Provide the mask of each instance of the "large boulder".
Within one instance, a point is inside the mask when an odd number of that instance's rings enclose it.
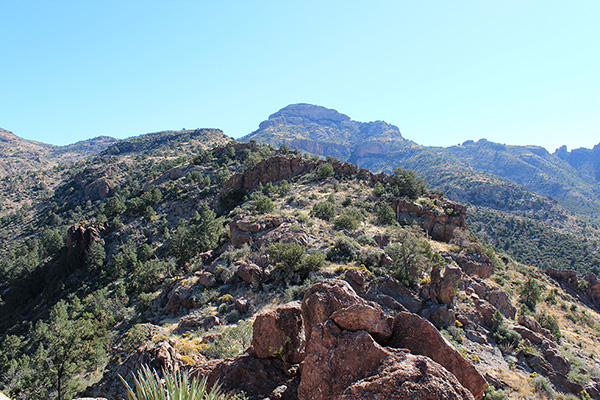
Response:
[[[166,295],[165,313],[174,314],[178,312],[183,308],[188,309],[197,308],[199,304],[200,289],[197,285],[198,281],[198,277],[194,276],[186,279],[181,279],[175,282],[168,291]]]
[[[332,320],[315,325],[308,344],[298,392],[298,398],[308,400],[342,399],[346,400],[355,399],[397,398],[408,399],[473,399],[472,395],[458,382],[454,376],[426,357],[414,356],[403,351],[390,349],[379,346],[367,332],[363,331],[352,332],[340,329]]]
[[[475,399],[481,399],[487,386],[485,379],[461,354],[444,339],[440,333],[430,322],[419,316],[411,313],[402,312],[395,316],[392,336],[386,345],[396,348],[402,348],[407,349],[412,353],[426,356],[440,364],[450,372],[455,375],[459,382],[472,393]]]
[[[348,387],[342,395],[333,398],[337,400],[353,400],[357,399],[366,400],[395,399],[412,400],[422,400],[457,399],[466,400],[473,399],[472,394],[459,383],[456,378],[444,368],[427,357],[404,354],[406,355],[389,360],[379,369],[378,374],[359,381]]]
[[[458,286],[461,280],[463,274],[461,269],[457,265],[448,264],[445,268],[440,280],[439,284],[437,286],[437,297],[440,302],[449,306],[449,307],[453,307],[455,298],[458,291]]]
[[[304,354],[305,339],[300,302],[292,302],[281,306],[271,311],[260,314],[256,317],[253,326],[253,331],[252,346],[257,356],[261,358],[269,358],[274,357],[292,363],[298,363],[302,361]]]
[[[538,333],[550,340],[555,341],[555,339],[552,334],[549,330],[542,327],[536,319],[531,316],[525,315],[520,315],[518,319],[518,323],[523,326],[534,332]]]
[[[335,311],[330,317],[335,323],[343,329],[354,331],[364,330],[371,334],[378,342],[384,342],[390,338],[392,333],[392,329],[393,319],[381,311],[367,304],[355,304],[339,310]]]
[[[452,258],[467,275],[473,276],[477,276],[483,279],[486,279],[490,277],[493,271],[493,264],[490,259],[486,255],[479,251],[455,254],[451,254]]]
[[[487,297],[488,302],[496,308],[507,318],[514,319],[517,313],[517,308],[512,304],[510,296],[507,292],[500,288],[495,288],[490,291]]]
[[[303,318],[304,322],[307,342],[309,341],[312,329],[316,325],[329,319],[332,314],[336,311],[352,305],[361,304],[366,305],[369,303],[357,295],[350,285],[344,281],[336,279],[328,279],[314,285],[306,291],[301,305]]]
[[[263,283],[267,280],[269,276],[267,272],[262,269],[261,267],[250,261],[238,261],[238,267],[235,274],[245,282],[254,287],[258,286]]]

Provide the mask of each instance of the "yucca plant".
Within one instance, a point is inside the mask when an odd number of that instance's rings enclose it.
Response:
[[[131,388],[127,382],[121,377],[121,379],[125,385],[128,393],[128,400],[228,400],[239,399],[239,397],[221,392],[220,385],[215,385],[209,390],[207,386],[207,379],[198,380],[197,378],[190,378],[187,372],[176,371],[172,373],[164,372],[164,377],[162,380],[156,371],[144,365],[135,378],[135,390]]]

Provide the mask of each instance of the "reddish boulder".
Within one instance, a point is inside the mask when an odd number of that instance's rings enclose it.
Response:
[[[217,284],[215,276],[211,272],[205,271],[198,271],[194,274],[198,279],[198,284],[206,288],[212,288],[217,286]]]
[[[221,323],[220,319],[216,316],[212,315],[213,316],[208,316],[203,319],[202,324],[202,328],[207,331],[214,327],[215,326],[222,324]]]
[[[444,368],[427,357],[406,354],[392,360],[387,361],[379,371],[378,374],[359,381],[347,388],[342,395],[334,397],[335,400],[353,400],[357,399],[366,400],[394,399],[411,400],[437,400],[441,399],[454,400],[468,400],[473,399],[473,395],[459,383],[455,376],[450,373]]]
[[[496,308],[507,318],[514,319],[517,313],[517,308],[512,304],[510,296],[507,292],[500,288],[495,288],[489,292],[487,298],[490,304]]]
[[[236,273],[242,280],[249,284],[253,286],[257,286],[264,282],[268,279],[268,275],[262,268],[255,264],[249,261],[240,261],[237,268]]]
[[[233,305],[234,309],[235,309],[241,313],[245,313],[248,312],[250,306],[248,300],[245,298],[241,297],[235,299]]]
[[[298,363],[302,361],[304,354],[304,334],[301,307],[299,302],[292,302],[265,313],[259,314],[256,318],[253,325],[253,333],[252,344],[254,351],[259,358],[278,358],[284,361],[292,363]]]
[[[480,299],[477,295],[472,295],[471,297],[473,300],[476,310],[480,313],[483,318],[484,323],[491,328],[492,324],[493,316],[496,310],[490,303],[485,300]]]
[[[550,340],[555,341],[555,339],[552,334],[549,330],[542,327],[536,319],[531,316],[524,315],[520,315],[518,319],[518,323],[534,332],[538,333]]]
[[[404,351],[385,348],[378,345],[369,334],[364,331],[351,332],[342,330],[331,320],[314,326],[302,371],[301,380],[298,390],[298,398],[307,400],[344,399],[430,399],[473,399],[472,395],[457,381],[455,377],[439,365],[425,357],[408,354]]]
[[[475,252],[469,252],[465,254],[453,254],[451,255],[454,260],[467,275],[473,276],[477,276],[483,279],[486,279],[490,277],[493,271],[493,264],[489,258],[481,252],[477,251]]]
[[[453,347],[447,343],[438,330],[428,321],[417,315],[411,313],[401,312],[396,317],[394,321],[392,338],[388,341],[387,345],[396,348],[403,348],[407,349],[412,353],[426,356],[440,364],[450,372],[455,375],[459,382],[472,393],[475,399],[481,399],[487,386],[486,382],[482,375]]]
[[[354,331],[364,330],[371,334],[378,342],[384,342],[391,337],[393,319],[379,310],[367,304],[355,304],[336,311],[330,317],[335,323],[343,329]]]
[[[368,304],[365,300],[358,296],[352,288],[347,282],[336,279],[328,279],[314,285],[307,290],[304,296],[301,307],[305,328],[307,344],[310,337],[311,331],[314,326],[327,320],[336,311],[349,306],[357,304]]]
[[[577,272],[573,270],[558,270],[551,267],[546,269],[546,274],[555,279],[559,280],[563,280],[568,282],[576,288],[578,284]]]
[[[447,265],[442,276],[441,277],[441,281],[437,287],[438,291],[437,295],[438,299],[441,303],[445,304],[451,307],[454,305],[454,301],[458,290],[458,286],[461,280],[463,274],[461,269],[457,266],[449,264],[451,265]]]

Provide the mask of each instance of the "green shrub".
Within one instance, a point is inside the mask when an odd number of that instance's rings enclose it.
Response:
[[[363,221],[364,217],[361,211],[353,207],[344,210],[338,217],[334,219],[334,225],[337,230],[345,229],[355,230]]]
[[[377,244],[375,240],[371,237],[363,233],[364,234],[360,234],[356,239],[357,242],[362,245],[377,246]]]
[[[380,203],[375,209],[375,213],[378,223],[384,225],[388,225],[396,223],[395,217],[396,219],[396,214],[389,204],[384,203]]]
[[[505,400],[509,397],[505,391],[501,389],[497,390],[492,386],[490,385],[485,391],[485,395],[484,400]]]
[[[397,167],[394,173],[391,177],[394,195],[400,197],[405,197],[414,200],[422,195],[426,187],[425,181],[422,178],[418,177],[414,171]]]
[[[541,313],[535,317],[542,327],[549,330],[559,342],[562,337],[562,334],[559,326],[558,321],[554,316],[544,313]]]
[[[382,196],[385,192],[385,189],[381,182],[376,182],[373,189],[373,195],[377,197],[378,197]]]
[[[334,171],[333,166],[329,163],[324,163],[319,165],[317,169],[317,173],[318,177],[322,179],[325,178],[330,177],[334,175]]]
[[[535,279],[530,275],[527,280],[521,286],[518,291],[520,297],[520,301],[524,303],[530,310],[535,311],[535,309],[542,297],[542,293],[543,289],[541,284]]]
[[[517,347],[522,337],[514,330],[508,328],[505,322],[504,318],[502,314],[499,310],[496,310],[493,316],[492,321],[492,336],[498,344],[507,346],[512,347]]]
[[[548,379],[543,376],[539,375],[532,378],[530,382],[536,392],[545,394],[551,398],[554,397],[555,392],[551,384]]]
[[[418,281],[427,266],[427,259],[433,257],[431,248],[427,241],[418,238],[409,232],[404,230],[400,233],[398,242],[392,243],[385,248],[385,253],[389,256],[390,260],[385,266],[395,278],[407,285],[412,285]]]
[[[339,262],[347,262],[357,260],[360,254],[360,246],[353,240],[345,236],[342,236],[335,241],[334,245],[327,253],[327,257],[330,261]]]
[[[325,265],[326,255],[322,252],[312,252],[302,259],[301,266],[301,272],[306,273],[320,270]]]
[[[284,269],[290,269],[295,271],[305,253],[305,247],[297,243],[272,243],[268,249],[268,253],[276,265],[281,264]]]
[[[252,325],[244,321],[239,321],[237,325],[224,328],[220,335],[216,337],[214,341],[201,353],[210,359],[219,359],[223,358],[234,357],[242,353],[250,346],[252,338]]]
[[[335,207],[332,203],[328,202],[318,202],[313,205],[311,212],[311,216],[324,220],[329,221],[335,214]]]
[[[274,205],[271,199],[266,196],[259,196],[258,198],[253,201],[253,205],[256,212],[260,214],[269,213],[274,211]]]

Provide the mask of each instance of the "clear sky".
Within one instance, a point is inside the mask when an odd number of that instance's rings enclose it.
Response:
[[[405,137],[421,144],[447,146],[481,138],[509,144],[539,144],[551,151],[565,143],[569,148],[590,147],[600,142],[600,1],[505,0],[501,1],[216,1],[0,0],[0,126],[22,137],[54,144],[65,144],[100,135],[124,137],[168,129],[211,127],[223,129],[230,136],[239,137],[256,129],[261,121],[288,104],[301,102],[317,104],[341,111],[357,121],[385,120],[398,126]]]

